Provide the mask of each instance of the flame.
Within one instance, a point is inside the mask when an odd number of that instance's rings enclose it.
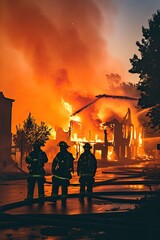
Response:
[[[62,97],[62,102],[65,108],[70,115],[69,119],[70,117],[70,122],[72,120],[78,122],[82,121],[81,120],[79,116],[78,115],[72,116],[71,117],[73,110],[72,109],[72,105],[69,103],[65,101],[64,100]]]
[[[75,132],[71,138],[71,141],[78,143],[88,142],[88,141],[85,137],[81,138],[77,136],[79,135],[76,133]]]
[[[113,148],[108,148],[108,160],[113,160],[112,156],[113,152]]]
[[[50,135],[50,139],[54,139],[55,141],[56,137],[56,130],[50,125],[47,126],[50,128],[51,128]]]
[[[71,116],[70,119],[71,120],[75,121],[80,123],[81,121],[80,116],[76,115],[77,116]]]
[[[101,138],[100,140],[98,134],[95,134],[95,142],[103,142],[103,140]]]
[[[143,143],[142,138],[142,133],[139,133],[138,139],[139,141],[138,140],[139,146],[140,148],[142,145],[142,141]]]
[[[72,108],[71,104],[67,103],[69,102],[64,101],[63,97],[62,100],[62,104],[63,104],[65,108],[71,116],[72,113]]]

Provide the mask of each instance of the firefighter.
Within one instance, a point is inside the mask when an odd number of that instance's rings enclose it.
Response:
[[[83,145],[84,151],[80,156],[78,160],[77,169],[77,173],[79,177],[80,187],[80,195],[79,199],[83,202],[84,200],[85,192],[87,193],[88,201],[91,201],[92,190],[94,181],[94,177],[96,172],[97,166],[97,161],[94,155],[90,151],[92,147],[89,143],[85,143],[84,147]]]
[[[57,202],[59,188],[61,187],[61,195],[62,205],[65,206],[66,204],[66,200],[68,192],[68,187],[70,183],[70,179],[72,178],[72,173],[74,173],[74,168],[73,164],[74,158],[72,154],[66,149],[69,147],[67,143],[63,141],[60,141],[58,145],[60,148],[60,153],[59,151],[53,160],[52,165],[52,171],[53,175],[52,180],[52,196],[51,194],[54,203],[56,204],[56,200]]]
[[[33,149],[26,158],[26,163],[28,164],[29,174],[27,181],[28,183],[28,189],[27,200],[31,202],[32,202],[34,193],[34,190],[36,182],[37,182],[38,186],[38,196],[40,200],[41,203],[45,202],[44,201],[44,184],[45,180],[44,176],[45,176],[44,164],[48,162],[48,160],[47,156],[45,152],[41,150],[41,145],[39,141],[35,141],[35,142],[33,145]]]

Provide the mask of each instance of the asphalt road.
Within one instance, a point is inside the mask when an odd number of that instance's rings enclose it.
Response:
[[[0,235],[2,240],[13,239],[11,240],[18,239],[28,240],[39,239],[58,240],[67,239],[85,239],[89,240],[98,239],[117,240],[121,231],[116,230],[109,233],[104,230],[106,226],[102,217],[104,213],[124,213],[136,208],[141,200],[159,188],[159,183],[157,182],[156,174],[159,174],[159,168],[155,167],[158,164],[154,163],[143,163],[135,165],[115,166],[100,168],[97,171],[93,193],[93,198],[91,204],[86,198],[83,204],[78,200],[79,187],[77,173],[74,174],[69,187],[69,196],[66,207],[63,207],[59,199],[56,206],[50,201],[51,189],[51,176],[46,176],[45,190],[46,202],[41,206],[36,202],[31,206],[22,203],[26,197],[27,191],[27,183],[25,179],[21,180],[3,181],[0,182],[1,192],[0,203],[2,210],[6,210],[3,212],[18,219],[17,216],[24,217],[25,221],[27,217],[30,217],[26,226],[19,226],[20,219],[17,224],[15,220],[13,223],[10,219],[6,224],[3,220],[0,225]],[[49,216],[52,216],[52,225],[54,219],[55,226],[50,226]],[[67,224],[71,227],[70,231],[63,227]],[[79,222],[74,221],[74,217],[78,216]],[[36,187],[34,197],[37,198],[37,189]],[[16,205],[17,202],[21,202],[21,206]],[[130,235],[127,235],[127,239],[132,239]],[[67,216],[73,218],[67,220]],[[30,222],[31,226],[27,226]],[[133,239],[135,239],[135,235],[133,235]],[[125,239],[125,237],[123,237],[119,239]],[[144,238],[136,238],[140,240]]]

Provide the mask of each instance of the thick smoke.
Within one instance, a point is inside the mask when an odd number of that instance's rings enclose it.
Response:
[[[114,72],[118,72],[123,77],[122,66],[112,56],[108,51],[106,39],[110,37],[111,31],[109,26],[113,26],[113,21],[115,12],[114,7],[110,1],[78,0],[55,0],[51,1],[47,0],[29,0],[25,1],[19,0],[0,0],[0,7],[1,12],[0,19],[0,74],[1,76],[0,89],[6,97],[15,99],[13,110],[13,132],[15,129],[15,125],[23,121],[27,116],[30,111],[39,122],[41,119],[52,126],[58,125],[64,128],[68,128],[70,114],[65,108],[63,102],[65,101],[71,104],[74,111],[93,100],[95,95],[102,94],[107,88],[108,84],[105,75]],[[116,108],[114,104],[110,99],[104,109],[104,103],[100,100],[94,105],[90,106],[88,111],[84,111],[81,116],[81,120],[85,122],[85,129],[95,130],[99,128],[97,122],[101,121],[109,108]],[[104,22],[104,13],[108,20]],[[102,15],[102,4],[105,9]],[[114,111],[109,110],[109,112],[114,115]],[[124,111],[128,108],[126,104]],[[122,112],[119,107],[118,112]]]

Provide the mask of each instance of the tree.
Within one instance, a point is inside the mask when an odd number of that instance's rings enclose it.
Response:
[[[50,135],[50,131],[53,129],[49,127],[42,121],[41,121],[40,125],[37,124],[34,117],[33,117],[30,112],[26,120],[24,121],[22,127],[20,124],[16,126],[16,132],[13,136],[13,140],[17,148],[18,147],[20,149],[21,155],[21,162],[23,157],[23,156],[31,151],[33,144],[37,139],[43,147],[44,143],[48,140]]]
[[[142,38],[141,42],[137,41],[136,44],[140,53],[140,58],[135,54],[131,60],[132,68],[128,71],[134,74],[134,73],[138,73],[140,79],[137,85],[137,88],[140,92],[140,97],[137,105],[143,109],[148,108],[147,116],[148,120],[147,126],[153,129],[160,132],[160,9],[153,16],[153,18],[148,21],[149,25],[149,28],[142,27],[143,38]]]
[[[136,84],[129,82],[125,82],[121,81],[121,76],[117,74],[112,73],[110,74],[106,74],[107,80],[107,85],[108,89],[107,90],[114,92],[118,92],[122,90],[123,90],[124,94],[127,95],[129,94],[131,97],[139,97],[139,91],[137,89]]]

